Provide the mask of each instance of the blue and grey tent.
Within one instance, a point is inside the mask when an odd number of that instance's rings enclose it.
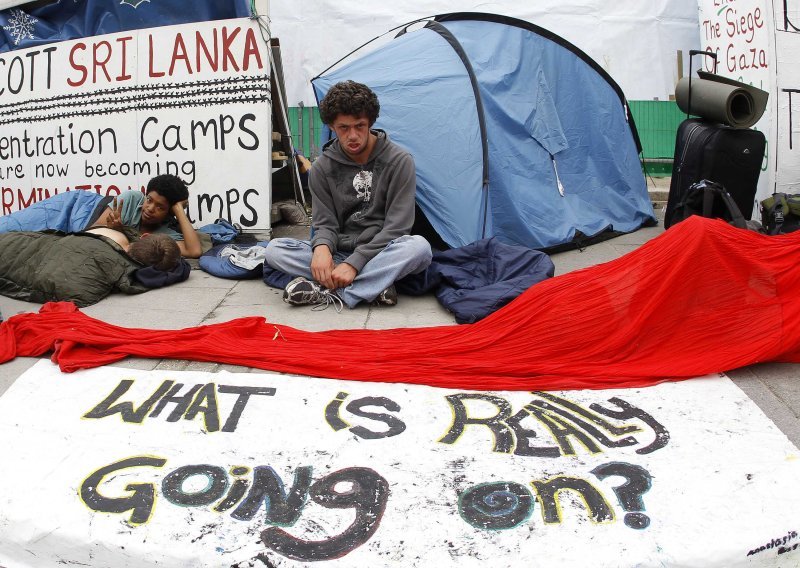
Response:
[[[417,168],[417,202],[437,234],[450,246],[461,246],[490,236],[532,248],[550,248],[577,242],[611,231],[630,232],[655,221],[639,159],[640,143],[624,94],[612,78],[580,49],[547,30],[514,18],[478,13],[452,13],[405,25],[393,40],[356,59],[337,63],[312,81],[318,102],[337,81],[351,79],[369,85],[380,98],[381,110],[376,127],[385,129],[393,140],[412,152]],[[331,135],[325,128],[323,142]]]

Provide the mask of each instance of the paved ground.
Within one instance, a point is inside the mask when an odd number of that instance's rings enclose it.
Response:
[[[335,328],[356,328],[373,329],[446,325],[455,324],[452,315],[441,307],[433,296],[417,297],[401,296],[399,305],[391,308],[365,306],[337,313],[332,309],[312,312],[309,308],[294,308],[282,303],[280,291],[266,287],[261,280],[235,281],[219,279],[196,268],[186,283],[134,296],[116,294],[84,310],[88,315],[117,325],[162,329],[172,329],[221,322],[244,316],[263,316],[271,321],[309,330],[321,330]],[[728,372],[734,381],[788,437],[796,446],[800,446],[800,364],[761,364]],[[557,275],[611,260],[631,251],[663,231],[660,226],[645,229],[580,250],[553,255]],[[225,365],[169,360],[129,359],[117,365],[124,367],[147,370],[151,369],[250,372],[250,369]],[[36,359],[20,358],[0,366],[0,395],[4,392],[18,376],[35,363]],[[37,311],[40,305],[0,297],[0,310],[5,317],[24,311]],[[654,201],[658,205],[668,180],[649,179]],[[307,235],[308,228],[295,226],[277,226],[275,234]]]

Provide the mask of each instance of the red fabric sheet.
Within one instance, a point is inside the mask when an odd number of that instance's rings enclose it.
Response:
[[[728,370],[762,361],[800,361],[800,233],[771,237],[731,227],[723,222],[691,217],[634,251],[614,261],[560,276],[534,286],[505,308],[472,325],[384,330],[340,330],[308,332],[250,317],[213,325],[169,331],[123,328],[90,318],[67,303],[46,304],[38,314],[19,314],[0,325],[0,363],[18,356],[38,356],[54,349],[53,360],[66,372],[112,363],[129,356],[210,361],[306,375],[355,380],[416,383],[449,388],[487,390],[545,390],[636,387]]]

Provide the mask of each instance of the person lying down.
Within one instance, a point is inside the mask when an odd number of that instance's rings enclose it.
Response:
[[[105,227],[96,227],[83,232],[68,234],[50,231],[36,232],[12,232],[0,234],[0,294],[20,300],[39,303],[51,301],[71,301],[79,307],[90,306],[116,291],[128,294],[144,293],[150,289],[185,280],[189,275],[189,266],[181,257],[180,250],[176,242],[165,234],[150,234],[132,242],[124,233]]]
[[[115,242],[132,258],[144,266],[152,266],[159,270],[166,271],[173,269],[179,263],[181,256],[181,251],[177,243],[168,236],[163,234],[149,234],[131,243],[125,233],[111,228],[98,226],[87,229],[86,233],[100,235]]]
[[[196,231],[189,220],[185,208],[188,202],[189,192],[186,183],[175,175],[166,174],[153,177],[148,183],[145,192],[138,190],[129,190],[113,198],[81,190],[63,192],[34,203],[21,210],[0,216],[0,232],[57,230],[67,233],[76,233],[100,225],[120,231],[137,231],[141,234],[154,233],[166,234],[176,241],[182,255],[187,258],[197,258],[203,252],[211,248],[212,242],[208,235]]]

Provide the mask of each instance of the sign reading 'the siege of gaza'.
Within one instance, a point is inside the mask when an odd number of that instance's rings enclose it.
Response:
[[[142,189],[150,178],[163,173],[176,174],[190,184],[189,216],[197,227],[224,218],[251,231],[269,227],[271,102],[270,98],[269,55],[257,23],[246,18],[139,30],[45,45],[0,55],[0,216],[14,212],[60,192],[82,190],[113,196],[129,189]]]
[[[776,192],[800,193],[800,83],[800,60],[796,57],[800,46],[800,0],[698,0],[700,23],[700,39],[703,50],[715,53],[717,57],[716,70],[720,75],[750,84],[769,93],[766,111],[754,128],[763,132],[767,138],[767,148],[758,185],[757,202]],[[711,58],[705,57],[703,65],[708,72],[715,69]]]

